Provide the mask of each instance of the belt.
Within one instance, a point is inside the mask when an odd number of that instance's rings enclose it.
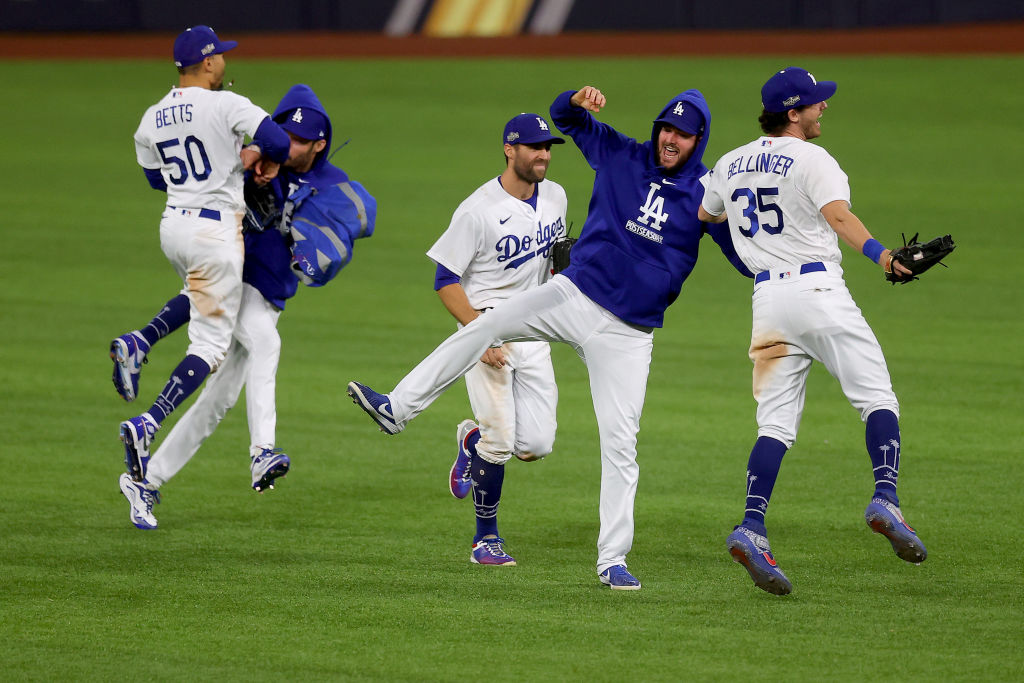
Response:
[[[799,272],[801,275],[813,272],[821,272],[826,271],[825,265],[820,262],[810,262],[812,263],[801,264]],[[767,281],[771,278],[771,271],[762,271],[755,276],[754,280],[755,284]],[[779,279],[790,276],[791,272],[787,271],[783,271],[779,273]]]
[[[173,210],[178,211],[183,215],[189,215],[193,212],[198,211],[199,217],[217,221],[221,221],[221,215],[219,211],[204,208],[200,209],[180,208],[169,206],[166,208]]]

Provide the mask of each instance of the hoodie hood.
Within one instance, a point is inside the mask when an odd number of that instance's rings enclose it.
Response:
[[[711,115],[705,99],[699,90],[691,89],[683,92],[671,99],[653,121],[651,139],[652,144],[651,151],[653,165],[658,166],[658,135],[663,123],[668,123],[684,131],[692,132],[699,126],[693,125],[702,119],[702,132],[691,156],[682,167],[672,175],[677,176],[702,176],[707,170],[702,160],[710,135]]]
[[[272,114],[272,118],[277,124],[282,124],[297,114],[295,110],[300,109],[299,116],[305,111],[307,120],[321,117],[325,124],[324,137],[314,139],[324,139],[327,143],[323,151],[317,154],[313,164],[313,169],[317,169],[326,162],[332,143],[332,125],[326,111],[312,89],[308,85],[298,84],[291,88],[282,99]]]

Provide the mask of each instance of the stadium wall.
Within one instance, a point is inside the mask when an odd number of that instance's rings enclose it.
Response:
[[[704,30],[847,29],[1016,21],[1024,20],[1024,0],[773,0],[730,0],[726,2],[700,2],[696,0],[652,0],[624,3],[619,0],[317,0],[221,2],[214,0],[178,0],[172,4],[145,0],[0,0],[0,32],[177,32],[186,25],[204,23],[226,32],[316,31],[385,33],[395,36],[502,36],[602,31],[663,32]]]

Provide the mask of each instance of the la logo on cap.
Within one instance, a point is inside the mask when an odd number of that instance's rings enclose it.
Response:
[[[297,123],[301,123],[303,119],[302,115],[301,108],[297,108],[291,118],[291,120]]]
[[[673,114],[679,116],[683,115],[684,109],[682,102],[677,102],[673,110]]]

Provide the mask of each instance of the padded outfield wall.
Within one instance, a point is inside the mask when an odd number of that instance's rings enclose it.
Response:
[[[606,31],[682,31],[695,30],[846,29],[1024,20],[1024,0],[771,0],[730,0],[726,2],[704,2],[696,0],[644,0],[627,4],[617,0],[294,0],[285,4],[279,0],[247,0],[243,2],[218,2],[214,0],[178,0],[172,4],[145,0],[0,0],[0,32],[116,32],[177,31],[189,24],[206,23],[221,31],[311,31],[384,32],[393,35],[476,36]]]

